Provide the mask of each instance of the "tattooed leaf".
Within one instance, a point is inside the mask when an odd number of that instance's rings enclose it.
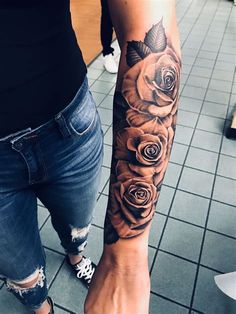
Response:
[[[141,41],[130,41],[129,43],[128,41],[127,53],[126,57],[127,61],[127,64],[131,67],[149,55],[151,52],[150,48],[145,45],[146,44]]]
[[[167,39],[163,25],[163,19],[161,19],[161,21],[153,26],[148,32],[145,37],[144,42],[151,50],[153,52],[160,52],[164,51],[167,45]]]

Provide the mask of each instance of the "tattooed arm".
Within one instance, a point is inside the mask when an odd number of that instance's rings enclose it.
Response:
[[[86,313],[121,314],[147,314],[148,310],[150,283],[149,279],[147,258],[148,244],[148,236],[152,219],[169,159],[175,131],[181,63],[179,42],[175,14],[175,0],[109,0],[112,16],[122,53],[119,69],[117,86],[114,98],[113,123],[113,150],[109,198],[105,222],[104,243],[104,252],[93,280],[85,305]]]

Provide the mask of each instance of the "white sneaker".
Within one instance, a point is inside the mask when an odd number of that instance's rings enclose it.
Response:
[[[108,54],[110,55],[103,56],[103,64],[107,72],[114,74],[118,72],[118,66],[115,60],[113,55],[112,54]]]

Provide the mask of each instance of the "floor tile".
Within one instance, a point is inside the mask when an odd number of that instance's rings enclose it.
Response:
[[[97,69],[90,67],[88,69],[87,77],[90,79],[94,79],[94,80],[98,79],[99,75],[100,77],[103,72],[103,69]]]
[[[211,195],[213,183],[214,175],[208,173],[193,169],[185,167],[184,168],[180,181],[179,185],[179,189],[180,189],[197,194],[201,196],[210,197]]]
[[[236,238],[236,230],[235,226],[236,216],[236,210],[235,206],[231,206],[214,201],[212,201],[210,209],[210,212],[208,221],[207,228]]]
[[[162,186],[159,199],[158,200],[156,208],[156,211],[167,215],[170,208],[170,207],[173,197],[175,190],[176,189],[163,185]]]
[[[211,132],[221,134],[223,133],[225,120],[223,119],[212,117],[207,116],[203,115],[200,115],[197,125],[197,129],[200,129]]]
[[[113,108],[113,97],[109,95],[108,94],[100,104],[100,107],[107,109],[108,109],[112,110]]]
[[[213,152],[208,151],[193,147],[191,147],[188,153],[187,159],[186,160],[185,165],[201,170],[213,173],[215,173],[218,158],[218,154]]]
[[[57,273],[64,259],[64,256],[51,251],[47,249],[45,249],[46,257],[46,270],[47,282],[49,286]]]
[[[187,259],[197,262],[199,257],[200,249],[204,230],[202,228],[196,227],[186,223],[170,218],[169,217],[164,233],[161,243],[160,248],[161,249]]]
[[[102,166],[102,170],[100,182],[99,192],[102,192],[107,182],[110,177],[110,169],[103,167]]]
[[[179,107],[180,109],[193,112],[198,113],[200,112],[202,105],[202,101],[197,99],[195,99],[188,97],[181,96],[180,99],[180,103]]]
[[[1,313],[6,314],[29,314],[29,310],[26,309],[12,294],[8,292],[5,286],[1,289],[0,294],[0,307]],[[30,313],[32,314],[32,312]]]
[[[194,134],[193,139],[191,145],[195,147],[197,147],[215,152],[218,152],[220,147],[221,139],[221,135],[207,132],[200,130],[196,130]]]
[[[66,308],[78,314],[83,313],[83,305],[87,294],[87,290],[71,271],[65,263],[56,278],[49,292],[50,295],[53,299],[56,304],[62,305]]]
[[[231,178],[236,180],[236,158],[234,157],[224,155],[220,155],[219,163],[218,165],[217,174],[223,176]]]
[[[91,89],[92,92],[96,92],[105,94],[109,93],[109,92],[112,88],[114,85],[114,83],[102,81],[97,80],[92,86]]]
[[[99,197],[98,201],[97,201],[95,209],[94,214],[93,222],[92,223],[103,228],[104,224],[105,215],[107,207],[108,197],[102,194]]]
[[[200,267],[197,283],[193,306],[196,309],[204,313],[211,314],[232,314],[236,313],[236,302],[228,297],[219,290],[214,281],[214,276],[219,274],[203,267]]]
[[[211,69],[197,66],[193,66],[192,68],[191,75],[199,76],[201,77],[210,78],[212,71],[212,69]]]
[[[98,112],[99,114],[101,119],[101,123],[105,125],[111,125],[112,121],[112,111],[108,109],[105,109],[100,107],[98,108]]]
[[[216,90],[229,93],[231,92],[231,89],[232,83],[228,81],[218,80],[212,79],[210,82],[209,88],[212,90]]]
[[[209,89],[206,94],[205,100],[207,101],[219,103],[224,105],[228,105],[229,99],[231,94],[220,91],[214,90]]]
[[[231,72],[226,71],[222,70],[215,69],[212,74],[212,78],[215,79],[230,81],[232,81],[233,77],[233,73]]]
[[[176,164],[170,163],[169,162],[168,166],[164,179],[163,183],[166,185],[173,187],[176,187],[180,174],[182,167],[182,166]]]
[[[104,144],[111,145],[112,145],[112,141],[113,135],[112,126],[110,127],[109,128],[104,137]]]
[[[236,240],[216,233],[210,231],[206,231],[206,235],[204,243],[202,255],[201,260],[201,265],[207,266],[216,270],[223,273],[235,271],[236,252],[235,247],[236,249]]]
[[[197,76],[191,75],[190,75],[187,81],[187,83],[188,85],[202,88],[206,88],[207,87],[209,82],[209,78],[205,78]],[[206,59],[204,59],[207,61],[210,61]]]
[[[40,206],[38,206],[38,223],[39,229],[40,229],[47,219],[48,218],[49,214],[48,210],[44,207]]]
[[[151,294],[150,310],[150,314],[168,314],[166,313],[173,314],[188,314],[188,309],[179,305],[175,303],[165,299],[157,296],[153,294]]]
[[[148,247],[148,262],[149,270],[151,270],[151,269],[155,255],[156,251],[157,250],[151,247]]]
[[[179,109],[178,114],[177,124],[183,125],[185,126],[194,128],[196,125],[197,120],[198,118],[198,114],[196,113],[191,112],[182,110],[180,110]]]
[[[218,176],[216,176],[215,187],[214,186],[213,199],[216,200],[226,203],[230,205],[235,206],[236,204],[236,181],[234,180]]]
[[[158,246],[165,222],[167,218],[166,216],[162,215],[156,213],[154,216],[152,223],[149,239],[149,245],[153,246],[154,247],[158,247]]]
[[[190,96],[195,99],[203,100],[205,96],[206,92],[206,90],[207,89],[203,88],[192,86],[185,85],[185,87],[182,93],[182,96],[190,97]]]
[[[221,153],[235,157],[236,157],[236,148],[235,141],[233,141],[224,137],[223,140],[221,151]]]
[[[117,78],[117,75],[115,74],[107,73],[109,72],[105,71],[99,76],[99,80],[102,81],[110,82],[115,83]]]
[[[104,233],[103,229],[93,226],[92,226],[90,230],[89,236],[88,239],[88,244],[85,249],[84,254],[88,257],[96,264],[99,262],[103,249],[103,237]]]
[[[176,218],[192,223],[197,225],[204,226],[206,221],[207,213],[209,205],[209,200],[205,198],[185,192],[181,191],[178,190],[175,196],[174,201],[172,205],[170,215]]]
[[[225,118],[227,113],[227,106],[220,104],[205,101],[203,104],[202,110],[201,113],[205,115],[208,115],[219,118]]]
[[[106,96],[105,94],[99,93],[94,91],[93,90],[92,95],[96,104],[96,106],[99,106],[102,101]]]
[[[157,259],[154,265],[151,277],[151,290],[154,292],[178,302],[184,305],[189,306],[191,299],[192,292],[194,281],[196,269],[196,265],[193,264],[184,260],[163,252],[158,252]]]
[[[194,130],[191,128],[179,125],[178,125],[176,129],[175,138],[175,142],[182,144],[189,145],[192,137],[193,133]]]
[[[188,146],[177,143],[174,143],[172,147],[171,158],[170,156],[170,161],[176,163],[183,164],[184,161],[187,153],[188,147]]]
[[[104,153],[103,162],[103,166],[105,166],[109,168],[111,167],[111,163],[112,151],[112,146],[104,145]]]

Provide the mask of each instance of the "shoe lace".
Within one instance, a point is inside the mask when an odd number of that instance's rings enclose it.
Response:
[[[83,258],[81,262],[80,263],[76,265],[76,270],[78,271],[77,273],[77,277],[80,278],[84,277],[88,282],[89,284],[90,282],[92,277],[95,270],[95,269],[92,264],[90,258]]]

